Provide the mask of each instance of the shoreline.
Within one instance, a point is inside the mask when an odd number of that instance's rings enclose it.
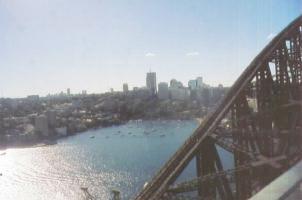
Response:
[[[46,138],[40,138],[35,141],[26,142],[16,141],[12,143],[4,145],[0,145],[0,151],[4,151],[11,148],[15,149],[24,148],[33,148],[44,147],[53,145],[57,144],[58,140],[66,138],[77,135],[82,134],[87,131],[92,130],[111,127],[115,126],[119,126],[127,123],[132,121],[143,120],[141,121],[169,120],[173,121],[174,120],[192,120],[197,121],[198,125],[202,122],[203,118],[197,118],[193,117],[184,119],[176,118],[168,118],[164,117],[162,118],[153,118],[135,119],[131,119],[123,121],[119,121],[118,123],[107,125],[109,126],[101,126],[91,127],[81,131],[75,132],[68,134],[65,136],[54,136]]]

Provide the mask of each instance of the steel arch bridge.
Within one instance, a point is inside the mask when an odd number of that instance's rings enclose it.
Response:
[[[301,159],[302,155],[302,68],[302,16],[299,16],[271,41],[250,64],[236,81],[214,112],[212,112],[187,140],[157,173],[135,198],[137,200],[182,199],[187,196],[197,199],[246,199],[252,196],[262,188]],[[220,156],[217,152],[217,145],[234,154],[234,170],[225,170],[222,165]],[[176,182],[178,178],[192,159],[196,159],[196,178],[185,182]],[[226,126],[224,119],[229,119]],[[255,106],[250,106],[252,101]]]

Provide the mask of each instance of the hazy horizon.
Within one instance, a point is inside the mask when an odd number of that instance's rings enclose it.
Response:
[[[0,0],[0,22],[2,26],[0,30],[0,97],[24,97],[28,95],[37,94],[43,96],[60,92],[70,88],[72,93],[78,93],[85,89],[89,93],[101,93],[106,92],[111,88],[121,91],[123,83],[128,83],[130,90],[135,86],[141,87],[145,85],[145,75],[150,70],[157,72],[157,82],[169,82],[173,77],[187,85],[187,81],[201,75],[206,83],[216,86],[220,83],[226,86],[231,86],[244,69],[269,41],[293,20],[302,13],[302,5],[301,0],[284,1],[280,0],[239,2],[234,0],[214,1],[142,1],[137,0],[127,1],[93,0],[88,1],[72,0],[20,0],[10,1]]]

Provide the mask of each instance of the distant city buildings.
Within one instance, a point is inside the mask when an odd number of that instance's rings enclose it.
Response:
[[[170,87],[170,91],[171,99],[174,100],[183,100],[181,101],[188,100],[190,97],[190,90],[189,92],[188,88],[175,88],[171,87],[173,88]]]
[[[158,98],[162,100],[169,99],[170,95],[169,92],[168,83],[164,82],[162,82],[158,84]]]
[[[202,89],[208,86],[203,82],[203,78],[202,77],[198,77],[194,80],[189,80],[188,85],[188,86],[190,89],[191,90]]]
[[[196,80],[197,88],[201,88],[204,87],[203,78],[201,77],[197,77]]]
[[[170,88],[169,86],[170,96],[172,100],[186,100],[190,98],[190,92],[188,88],[185,88],[181,82],[176,80],[177,79],[172,79],[170,82]]]
[[[129,84],[125,83],[123,85],[123,92],[126,93],[130,90],[128,90],[128,85]]]
[[[188,100],[190,97],[190,90],[188,88],[184,87],[182,83],[181,82],[174,79],[173,78],[170,82],[170,86],[169,90],[170,92],[170,96],[172,100],[183,100],[181,101]]]
[[[225,93],[225,90],[222,84],[219,84],[218,87],[212,87],[208,88],[210,89],[210,94],[212,101],[216,102],[217,101],[223,97]]]
[[[35,102],[39,101],[39,95],[29,95],[28,97],[27,95],[27,100],[31,102]]]
[[[143,99],[148,98],[152,96],[154,96],[150,89],[149,89],[146,87],[134,87],[132,93],[135,97]]]
[[[179,88],[183,87],[183,84],[179,81],[175,80],[177,79],[172,79],[170,82],[170,88]]]
[[[188,85],[189,89],[192,90],[196,90],[197,88],[197,80],[189,80]]]
[[[157,91],[156,75],[156,73],[154,72],[148,72],[146,78],[146,87],[150,90],[152,95],[156,95]]]
[[[220,84],[216,87],[212,87],[208,85],[203,82],[203,77],[200,76],[188,81],[187,88],[182,82],[175,79],[171,79],[169,83],[165,82],[160,82],[157,86],[156,72],[146,72],[146,87],[134,87],[130,92],[129,88],[128,83],[122,83],[122,92],[131,95],[141,98],[156,97],[161,100],[169,100],[167,99],[175,100],[186,101],[190,99],[195,100],[200,103],[204,103],[208,104],[211,99],[214,103],[224,95],[225,88]],[[62,100],[71,97],[71,93],[70,88],[66,88],[67,93],[63,93],[52,95],[48,95],[48,98],[55,98],[60,97]],[[39,95],[31,95],[26,98],[34,105],[35,101],[39,100]],[[80,94],[73,95],[73,97],[82,96],[87,96],[87,91],[83,89]],[[115,92],[113,88],[110,88],[109,93],[118,93],[120,92]],[[71,104],[74,105],[74,103]]]
[[[224,94],[226,90],[223,86],[224,85],[219,84],[218,87],[212,87],[204,83],[202,77],[197,77],[196,79],[188,81],[188,87],[186,87],[179,81],[175,79],[171,79],[170,82],[170,86],[167,82],[162,82],[158,84],[158,90],[157,95],[158,99],[162,100],[166,100],[167,99],[184,101],[191,100],[195,100],[206,105],[209,105],[214,103],[218,101]],[[152,76],[148,75],[147,77],[151,79],[150,76],[154,79],[154,75]],[[148,85],[149,90],[151,87],[149,83],[149,85]],[[154,83],[155,81],[151,82]],[[153,88],[155,88],[154,85]],[[135,87],[134,90],[136,89]]]
[[[168,116],[172,114],[181,111],[178,115],[182,117],[194,115],[202,115],[207,109],[217,105],[218,101],[222,99],[228,89],[224,87],[220,84],[214,87],[204,83],[202,77],[197,77],[196,79],[188,81],[188,86],[184,86],[180,81],[173,79],[169,82],[161,82],[156,86],[156,72],[149,72],[146,76],[146,87],[135,87],[130,91],[127,83],[122,84],[122,91],[114,92],[112,87],[111,94],[95,94],[87,95],[86,90],[72,95],[68,87],[65,91],[44,97],[40,97],[37,95],[31,95],[25,98],[18,98],[14,99],[8,98],[0,98],[0,115],[4,116],[0,119],[0,131],[5,139],[12,142],[17,140],[28,141],[39,139],[45,139],[49,137],[57,136],[61,137],[101,125],[107,125],[117,122],[121,119],[132,117]],[[248,105],[256,113],[258,109],[257,101],[254,98],[255,94],[248,99]]]

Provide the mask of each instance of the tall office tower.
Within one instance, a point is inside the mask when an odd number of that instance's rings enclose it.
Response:
[[[70,93],[70,88],[67,88],[67,95],[70,96],[71,92]]]
[[[125,83],[123,85],[123,92],[126,93],[128,92],[128,85],[129,84]]]
[[[152,95],[155,95],[157,92],[156,76],[156,73],[154,72],[148,72],[146,78],[146,85],[149,90],[151,90]]]

